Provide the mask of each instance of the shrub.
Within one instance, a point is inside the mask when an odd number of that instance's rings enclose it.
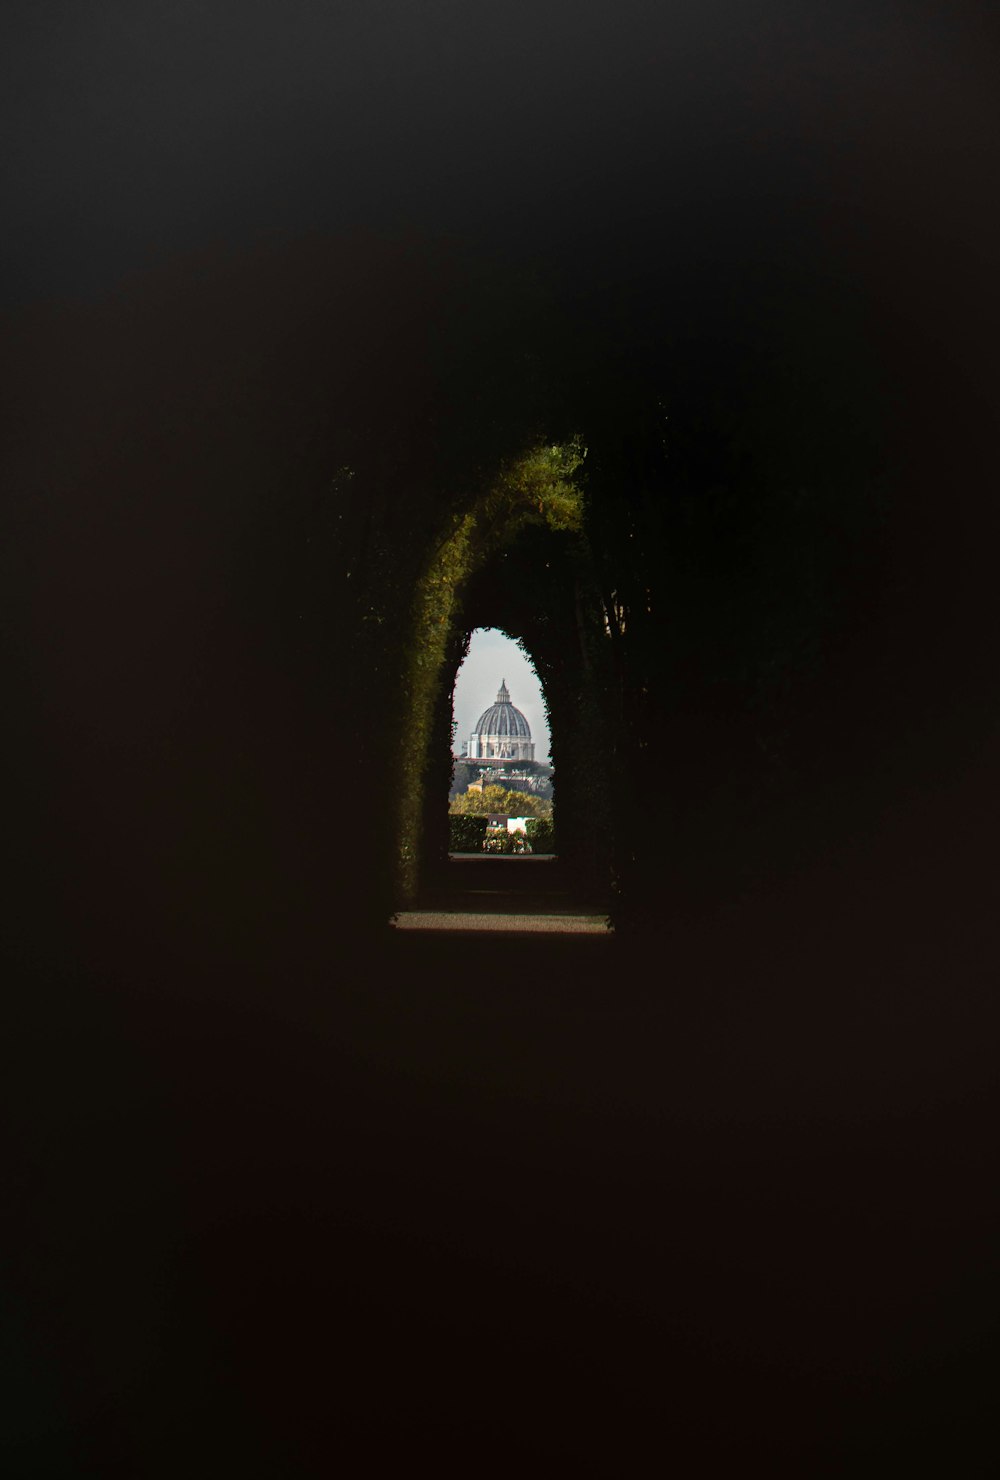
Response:
[[[466,815],[453,815],[449,816],[449,852],[482,852],[488,820],[486,816]]]
[[[532,853],[551,853],[555,851],[555,845],[554,826],[551,818],[529,818],[525,824],[525,829]]]

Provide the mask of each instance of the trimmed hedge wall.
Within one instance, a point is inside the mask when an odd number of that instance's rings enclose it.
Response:
[[[450,815],[449,820],[449,852],[482,852],[488,821],[487,816],[465,815]]]
[[[555,851],[555,845],[554,824],[552,818],[528,818],[525,824],[525,829],[532,853],[551,853]]]
[[[482,852],[486,841],[488,818],[484,816],[468,815],[449,815],[449,852]],[[532,853],[549,853],[555,851],[554,828],[550,818],[528,818],[525,824],[525,832]],[[520,834],[508,834],[496,840],[497,846],[488,851],[516,851],[515,840]]]

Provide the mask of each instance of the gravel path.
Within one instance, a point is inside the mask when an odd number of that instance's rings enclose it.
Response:
[[[609,935],[609,931],[605,916],[588,914],[494,913],[459,911],[450,912],[413,910],[400,912],[393,922],[397,930],[471,931]]]

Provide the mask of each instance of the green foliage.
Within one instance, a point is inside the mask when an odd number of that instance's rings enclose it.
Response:
[[[513,854],[522,854],[530,852],[530,846],[524,833],[520,831],[509,831],[505,828],[496,828],[487,830],[483,847],[486,852],[508,855]]]
[[[470,578],[499,549],[509,544],[521,530],[532,524],[563,532],[580,532],[583,522],[583,496],[574,479],[587,453],[579,437],[558,444],[537,444],[502,466],[498,475],[464,514],[453,514],[439,536],[417,586],[413,610],[413,636],[402,684],[407,742],[400,755],[399,884],[402,896],[412,895],[417,883],[424,784],[435,710],[464,592]],[[544,805],[539,799],[520,795],[513,815],[544,815]],[[485,803],[481,810],[511,810]]]
[[[453,852],[481,852],[487,829],[487,820],[486,816],[452,814],[449,819],[449,850]]]
[[[580,437],[559,444],[536,446],[504,467],[495,485],[484,502],[482,513],[487,518],[502,517],[504,524],[504,540],[510,539],[515,527],[531,522],[543,523],[552,530],[577,532],[582,528],[583,504],[581,491],[573,481],[587,454]]]
[[[450,803],[449,811],[452,815],[467,816],[484,816],[492,814],[520,817],[543,818],[551,815],[553,805],[550,801],[518,791],[509,790],[497,785],[489,785],[480,790],[470,790],[457,797]]]
[[[529,818],[523,831],[508,831],[506,827],[489,827],[486,815],[466,814],[452,814],[449,819],[449,852],[492,852],[506,854],[553,851],[553,831],[551,818]]]
[[[550,853],[555,852],[554,820],[550,817],[530,818],[524,827],[532,853]]]

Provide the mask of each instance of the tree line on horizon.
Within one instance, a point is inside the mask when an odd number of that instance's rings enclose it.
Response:
[[[511,816],[552,817],[553,801],[516,790],[505,788],[498,784],[490,784],[479,788],[471,788],[450,800],[448,810],[451,815],[483,815],[494,814]]]

